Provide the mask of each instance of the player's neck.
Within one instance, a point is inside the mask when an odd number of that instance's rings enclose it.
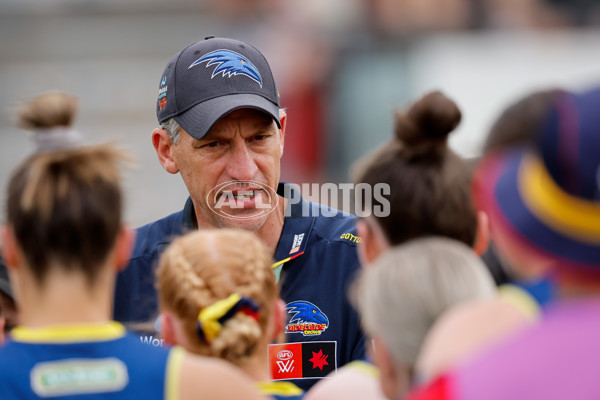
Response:
[[[266,381],[270,381],[271,379],[269,372],[267,368],[268,362],[268,355],[266,346],[261,346],[259,350],[255,351],[254,357],[240,368],[253,380],[259,382]]]
[[[31,281],[31,277],[23,276],[18,284],[20,326],[37,327],[49,325],[95,322],[105,322],[111,320],[112,310],[111,311],[114,281],[114,274],[107,273],[105,268],[94,281],[94,285],[90,287],[84,275],[57,269],[50,270],[41,287]]]

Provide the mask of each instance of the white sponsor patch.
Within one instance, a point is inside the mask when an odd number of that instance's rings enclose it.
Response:
[[[298,235],[294,235],[294,239],[293,242],[292,247],[289,254],[292,254],[298,251],[299,251],[300,247],[304,237],[304,233]]]
[[[64,396],[78,394],[108,393],[122,390],[128,384],[128,372],[124,363],[116,358],[105,358],[101,359],[69,359],[57,361],[43,362],[35,365],[30,374],[30,378],[32,390],[40,397],[47,397]]]

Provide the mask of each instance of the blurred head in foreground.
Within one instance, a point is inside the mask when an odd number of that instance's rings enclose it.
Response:
[[[466,300],[491,297],[495,292],[494,282],[485,266],[469,247],[455,240],[438,237],[428,237],[414,240],[391,249],[378,258],[369,268],[364,269],[355,287],[353,298],[361,316],[365,330],[374,340],[374,361],[380,371],[383,392],[389,399],[398,398],[414,380],[414,366],[424,338],[429,329],[439,315],[452,306]]]
[[[77,110],[77,101],[65,93],[47,93],[36,98],[25,106],[20,113],[19,123],[23,128],[32,129],[38,150],[22,162],[12,175],[8,186],[6,226],[3,230],[3,254],[11,276],[12,289],[22,311],[27,314],[26,308],[43,298],[48,286],[52,287],[60,277],[77,277],[86,285],[90,295],[110,299],[115,271],[114,264],[123,266],[131,246],[132,234],[121,226],[122,195],[120,189],[120,162],[130,159],[128,155],[110,146],[79,147],[79,135],[69,127]]]
[[[545,107],[539,112],[531,114],[529,125],[533,126],[535,150],[523,146],[510,149],[490,151],[479,166],[475,179],[474,196],[478,207],[486,211],[490,218],[494,239],[502,255],[516,274],[524,277],[541,275],[549,273],[563,282],[577,281],[581,283],[597,281],[600,258],[600,229],[599,183],[598,170],[600,163],[600,139],[596,133],[600,123],[600,118],[596,110],[600,100],[600,89],[580,94],[575,94],[562,91],[553,91],[546,95]]]

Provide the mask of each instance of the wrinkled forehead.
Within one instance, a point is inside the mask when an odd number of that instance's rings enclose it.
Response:
[[[267,113],[256,109],[248,108],[235,110],[225,115],[216,122],[206,135],[209,136],[217,136],[222,134],[226,131],[230,131],[232,129],[239,129],[243,132],[253,132],[270,129],[270,128],[277,129],[277,126],[274,119]]]

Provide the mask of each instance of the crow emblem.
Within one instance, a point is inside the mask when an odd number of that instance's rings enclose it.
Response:
[[[240,54],[230,50],[221,49],[219,50],[213,51],[204,55],[192,63],[188,68],[189,69],[206,61],[206,68],[217,65],[212,74],[211,79],[220,73],[222,77],[232,78],[230,76],[240,75],[244,75],[257,82],[262,89],[262,78],[257,68],[245,57]]]

